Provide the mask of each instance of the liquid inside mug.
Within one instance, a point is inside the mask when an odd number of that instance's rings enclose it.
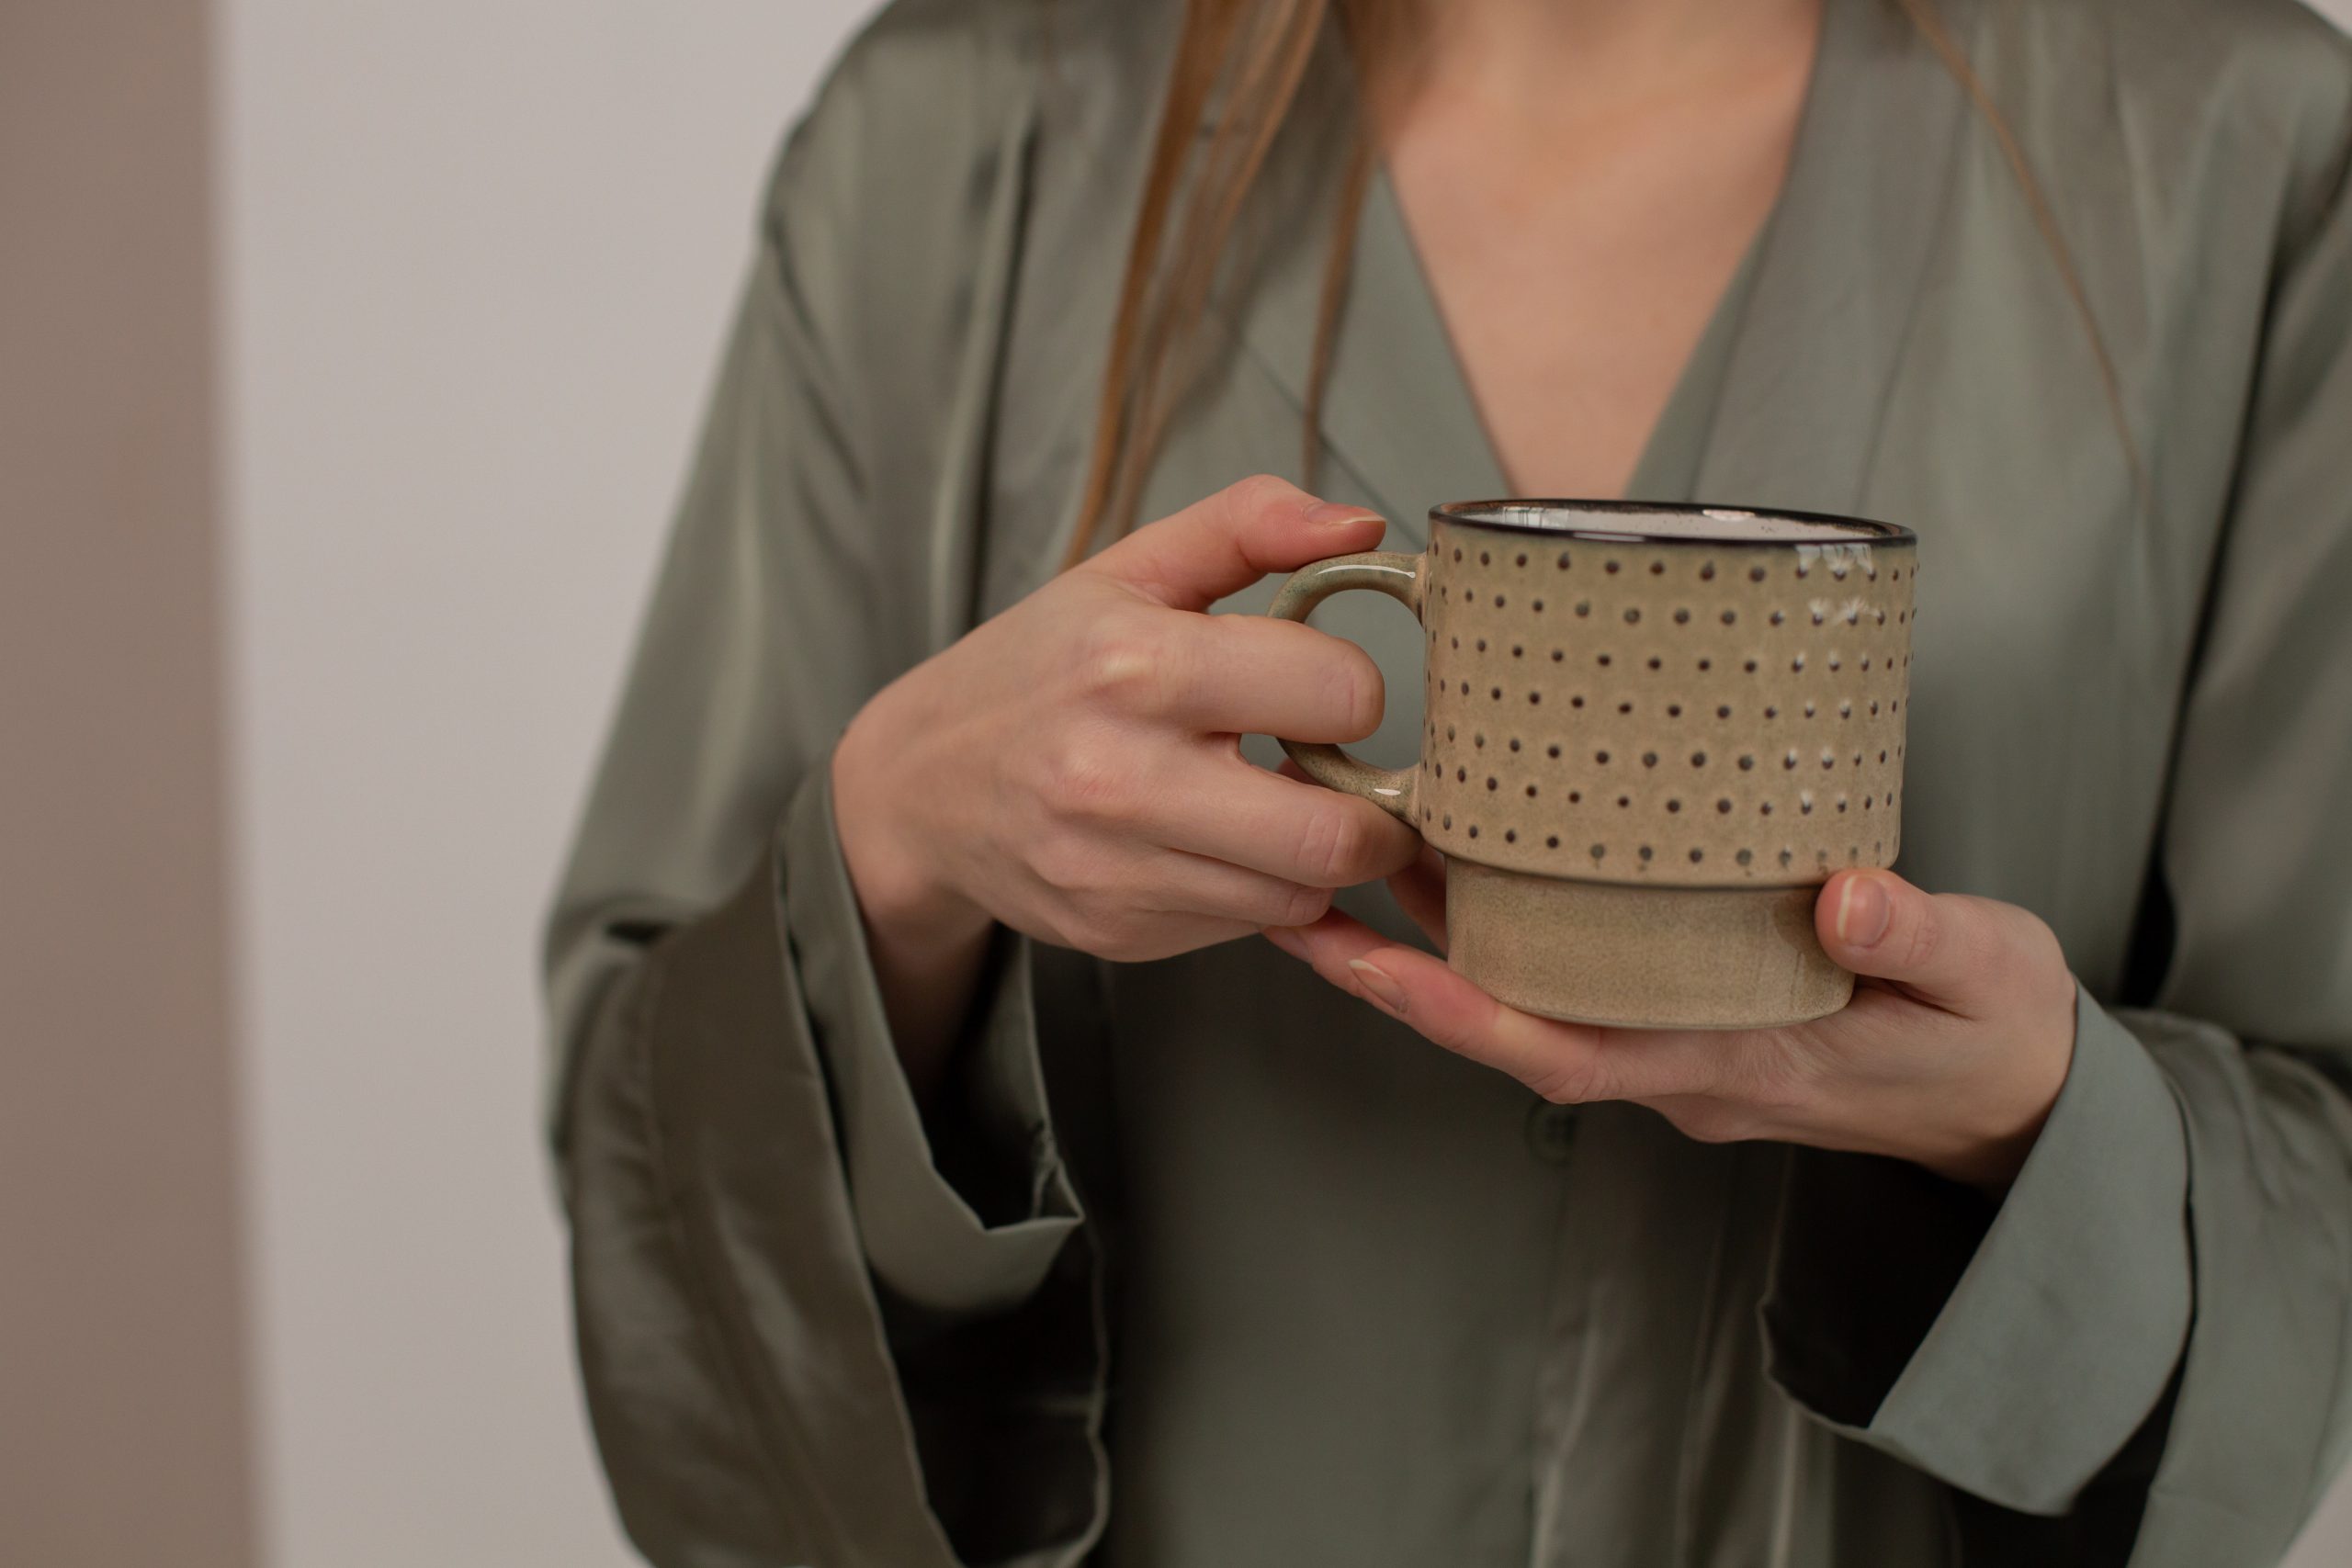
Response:
[[[1416,767],[1379,770],[1330,745],[1281,742],[1309,777],[1391,810],[1448,857],[1448,953],[1452,967],[1505,1003],[1545,1017],[1631,1027],[1769,1027],[1820,1017],[1846,1005],[1854,981],[1824,953],[1812,925],[1817,888],[1837,868],[1889,866],[1897,855],[1917,547],[1909,529],[1828,515],[1625,502],[1517,500],[1445,503],[1431,510],[1428,549],[1334,557],[1293,573],[1268,613],[1301,621],[1329,594],[1353,588],[1381,591],[1410,607],[1425,626],[1427,717]]]

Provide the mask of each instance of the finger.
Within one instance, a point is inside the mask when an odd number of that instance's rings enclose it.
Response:
[[[1157,686],[1168,718],[1210,733],[1259,734],[1302,741],[1336,743],[1363,739],[1378,728],[1385,707],[1385,685],[1377,665],[1360,647],[1297,622],[1252,615],[1165,616],[1176,628],[1164,646]]]
[[[1136,927],[1133,933],[1106,940],[1073,942],[1056,932],[1029,933],[1117,963],[1147,963],[1183,954],[1251,935],[1256,929],[1246,922],[1199,915],[1162,914]]]
[[[1448,952],[1445,912],[1446,857],[1416,836],[1416,852],[1414,861],[1390,874],[1387,882],[1392,897],[1441,955]],[[1314,783],[1295,761],[1286,758],[1276,770],[1282,776],[1305,784]]]
[[[1329,973],[1327,960],[1317,963],[1317,971],[1400,1020],[1435,1043],[1511,1076],[1538,1094],[1565,1104],[1619,1098],[1623,1094],[1597,1029],[1540,1019],[1505,1006],[1449,968],[1443,961],[1384,941],[1348,959],[1343,976]]]
[[[1410,1024],[1431,1042],[1507,1073],[1546,1099],[1567,1104],[1615,1099],[1648,1102],[1669,1096],[1714,1094],[1736,1083],[1756,1040],[1750,1035],[1711,1031],[1641,1031],[1602,1028],[1540,1018],[1500,1003],[1437,958],[1396,944],[1335,910],[1311,927],[1279,934],[1278,945],[1310,963],[1320,976]]]
[[[1268,936],[1311,964],[1320,976],[1404,1021],[1441,1046],[1509,1074],[1542,1096],[1566,1103],[1621,1097],[1597,1029],[1535,1018],[1500,1004],[1432,956],[1394,944],[1362,923],[1336,911],[1309,928]]]
[[[1171,850],[1157,857],[1145,899],[1154,909],[1172,914],[1206,916],[1223,921],[1238,922],[1251,930],[1310,925],[1329,909],[1330,889],[1291,881],[1209,856]]]
[[[1260,770],[1225,751],[1204,751],[1170,780],[1171,795],[1195,804],[1174,817],[1162,832],[1168,845],[1294,884],[1327,889],[1380,881],[1411,861],[1421,842],[1410,828],[1367,800]],[[1261,923],[1301,924],[1295,920]]]
[[[1278,479],[1261,475],[1237,483],[1167,518],[1149,524],[1098,554],[1079,570],[1114,577],[1173,607],[1197,611],[1272,572],[1292,570],[1323,558],[1375,548],[1385,525],[1364,508],[1323,502]]]
[[[1420,846],[1413,863],[1388,877],[1388,887],[1401,909],[1411,919],[1440,953],[1447,953],[1445,900],[1446,874],[1444,856],[1425,844]]]
[[[1996,1010],[2005,994],[2039,980],[2053,962],[2062,972],[2064,962],[2046,927],[2027,912],[1995,901],[1956,895],[1929,895],[1889,871],[1842,871],[1825,885],[1815,911],[1817,934],[1831,959],[1858,975],[1881,979],[1948,1010],[1973,1015]]]
[[[1206,912],[1169,908],[1173,900],[1104,890],[1090,897],[1027,866],[1016,866],[998,883],[999,900],[991,910],[1002,923],[1036,940],[1118,962],[1147,962],[1181,954],[1253,934],[1260,928],[1254,923]],[[1123,886],[1148,886],[1153,896],[1162,890],[1131,867],[1122,879]],[[1165,852],[1144,852],[1155,857]]]

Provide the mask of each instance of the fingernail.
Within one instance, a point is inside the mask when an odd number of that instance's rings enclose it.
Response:
[[[1850,876],[1843,883],[1834,929],[1839,941],[1859,949],[1870,949],[1884,937],[1891,920],[1891,903],[1885,891],[1874,877]]]
[[[1394,977],[1383,969],[1364,960],[1359,959],[1350,961],[1350,967],[1356,976],[1359,985],[1376,1001],[1396,1014],[1402,1015],[1407,1011],[1407,994]]]
[[[1376,520],[1378,515],[1363,507],[1325,501],[1316,501],[1305,509],[1304,515],[1308,522],[1323,525],[1335,526],[1369,520]]]
[[[1269,927],[1261,929],[1261,933],[1270,942],[1287,954],[1302,961],[1309,961],[1309,955],[1304,941],[1293,928]]]

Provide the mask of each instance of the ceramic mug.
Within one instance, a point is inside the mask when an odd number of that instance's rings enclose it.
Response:
[[[1294,573],[1268,613],[1300,621],[1329,595],[1353,587],[1385,592],[1413,610],[1426,629],[1426,719],[1418,765],[1382,771],[1329,745],[1281,742],[1310,778],[1374,801],[1405,820],[1448,858],[1447,938],[1451,966],[1507,1004],[1552,1018],[1632,1027],[1769,1027],[1820,1017],[1846,1005],[1854,981],[1822,951],[1812,923],[1818,886],[1838,867],[1886,867],[1897,853],[1917,547],[1907,528],[1812,513],[1623,502],[1513,500],[1456,502],[1432,508],[1428,549],[1333,557]]]

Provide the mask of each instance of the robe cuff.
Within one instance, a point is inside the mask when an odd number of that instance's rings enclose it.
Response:
[[[1035,1292],[1082,1214],[1057,1148],[1041,1072],[1027,939],[1000,932],[930,1127],[919,1109],[892,1037],[833,819],[830,758],[811,770],[792,796],[779,836],[785,930],[797,964],[840,1127],[848,1190],[869,1267],[878,1284],[906,1304],[946,1317],[981,1316],[1009,1309]]]
[[[2066,1081],[2026,1163],[1970,1251],[1950,1244],[1968,1232],[1960,1190],[1904,1167],[1905,1198],[1829,1199],[1829,1237],[1807,1209],[1808,1182],[1793,1179],[1763,1314],[1772,1380],[1825,1424],[1965,1492],[2024,1514],[2060,1516],[2141,1427],[2162,1399],[2187,1345],[2194,1292],[2188,1213],[2188,1161],[2186,1128],[2167,1082],[2139,1040],[2077,987],[2075,1045]],[[1906,1270],[1884,1268],[1888,1255],[1917,1264]],[[1868,1354],[1874,1315],[1881,1355]]]

